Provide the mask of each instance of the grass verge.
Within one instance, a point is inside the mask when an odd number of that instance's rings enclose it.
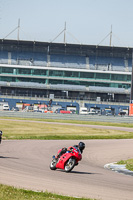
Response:
[[[131,171],[133,171],[133,159],[130,159],[126,160],[122,160],[116,163],[119,164],[124,165],[125,164],[127,169]]]
[[[103,129],[99,128],[99,129],[88,127],[83,127],[71,125],[67,125],[67,122],[63,125],[59,124],[53,124],[39,123],[43,121],[39,120],[39,121],[34,119],[34,121],[24,120],[13,121],[12,119],[8,120],[0,120],[0,128],[3,132],[3,139],[35,139],[56,140],[70,140],[99,139],[129,139],[133,138],[133,133],[131,132],[126,132],[118,130],[107,129]],[[57,122],[62,122],[62,120],[60,121]],[[80,123],[80,121],[77,122]],[[91,123],[86,123],[89,124]]]
[[[95,199],[81,198],[76,198],[72,197],[64,196],[59,195],[46,192],[37,192],[29,190],[19,189],[13,187],[0,184],[0,199],[7,200],[27,200],[25,199],[32,200],[93,200]]]
[[[39,118],[41,119],[33,118],[24,118],[8,117],[0,117],[0,119],[8,119],[13,120],[17,119],[16,120],[34,121],[38,121],[53,122],[65,123],[68,124],[66,123],[77,124],[96,125],[109,126],[120,127],[124,127],[133,128],[133,124],[129,123],[120,123],[108,122],[92,121],[72,120],[65,119],[67,120],[55,119],[43,119]]]

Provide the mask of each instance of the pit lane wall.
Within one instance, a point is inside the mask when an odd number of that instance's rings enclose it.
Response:
[[[71,110],[71,109],[75,111],[74,113],[76,114],[80,114],[79,109],[80,111],[80,107],[85,106],[83,107],[87,108],[88,112],[93,110],[94,111],[93,114],[105,115],[109,116],[110,115],[117,115],[121,112],[125,112],[127,116],[129,113],[129,104],[118,104],[114,102],[100,102],[102,103],[98,102],[83,101],[83,102],[77,100],[61,99],[53,99],[51,104],[50,105],[50,106],[54,113],[55,108],[56,109],[61,108],[65,110]],[[1,95],[0,98],[0,102],[7,103],[9,106],[10,110],[12,110],[12,108],[17,106],[19,104],[27,104],[31,105],[44,104],[48,106],[49,106],[50,100],[51,99],[39,99],[29,98],[15,97],[15,96],[11,98],[12,97],[5,97]],[[93,112],[89,112],[91,113]],[[131,116],[133,116],[132,114]]]

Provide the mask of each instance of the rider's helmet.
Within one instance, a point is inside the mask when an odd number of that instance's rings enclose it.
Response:
[[[81,151],[83,151],[85,148],[85,143],[81,142],[79,142],[78,146]]]

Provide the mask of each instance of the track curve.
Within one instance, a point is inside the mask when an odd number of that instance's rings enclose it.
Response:
[[[84,141],[86,144],[86,148],[83,154],[83,159],[78,166],[75,167],[71,173],[65,173],[60,170],[52,171],[49,168],[49,163],[50,165],[52,155],[56,154],[57,150],[63,146],[67,147],[79,142],[77,141],[63,141],[33,140],[24,140],[16,141],[18,140],[3,141],[0,147],[0,183],[11,185],[18,187],[30,189],[34,190],[47,191],[65,195],[84,197],[87,197],[105,200],[113,200],[111,199],[120,200],[129,200],[133,199],[133,177],[127,175],[116,173],[112,171],[104,169],[104,165],[107,163],[117,161],[121,159],[125,159],[132,158],[133,146],[133,139],[129,140],[88,140]]]

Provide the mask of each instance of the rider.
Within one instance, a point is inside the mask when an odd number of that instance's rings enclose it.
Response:
[[[62,147],[62,149],[57,156],[58,159],[61,155],[62,155],[68,151],[70,151],[74,148],[73,147],[76,148],[79,150],[80,150],[80,151],[82,155],[84,148],[85,150],[85,143],[81,142],[80,141],[78,145],[75,145],[72,147],[69,147],[68,149],[64,147],[63,149]]]
[[[2,136],[2,131],[0,129],[0,142],[1,144]]]
[[[80,141],[78,145],[74,145],[73,147],[78,148],[80,151],[82,155],[84,148],[85,150],[85,143],[81,142]]]

